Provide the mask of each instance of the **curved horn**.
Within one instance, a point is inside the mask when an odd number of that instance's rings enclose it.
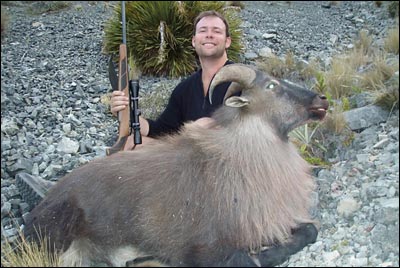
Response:
[[[212,96],[215,86],[221,83],[229,81],[235,82],[240,85],[231,85],[228,89],[225,95],[224,100],[240,89],[246,89],[250,87],[256,76],[256,71],[247,65],[241,64],[231,64],[222,67],[215,75],[210,85],[209,90],[209,99],[212,104]]]
[[[242,84],[236,82],[232,82],[230,86],[228,88],[224,97],[223,102],[224,104],[225,102],[225,100],[236,93],[237,92],[241,91],[244,88]]]

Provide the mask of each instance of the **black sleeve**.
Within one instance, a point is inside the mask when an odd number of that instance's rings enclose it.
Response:
[[[182,100],[176,88],[172,93],[167,105],[165,109],[159,117],[155,120],[147,119],[149,123],[149,131],[148,136],[153,138],[161,135],[170,133],[177,132],[179,128],[183,125],[183,119],[182,113],[180,108],[182,104],[181,105]]]

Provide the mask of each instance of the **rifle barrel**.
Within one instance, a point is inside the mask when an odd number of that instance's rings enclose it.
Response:
[[[122,36],[123,38],[122,43],[125,44],[126,44],[126,24],[125,7],[125,1],[122,1],[121,5],[122,21],[122,30],[123,36]]]

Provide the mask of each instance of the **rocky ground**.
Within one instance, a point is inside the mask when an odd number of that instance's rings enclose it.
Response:
[[[15,215],[18,223],[23,224],[22,215],[29,212],[29,206],[22,200],[18,189],[15,185],[15,173],[22,171],[50,180],[56,180],[67,172],[97,157],[104,156],[105,147],[112,145],[117,133],[118,123],[101,97],[111,91],[107,70],[107,56],[102,53],[103,24],[110,16],[112,9],[103,2],[88,1],[76,3],[66,11],[27,16],[24,4],[6,7],[10,17],[9,29],[2,43],[1,52],[1,203],[2,235],[11,239],[16,236],[17,230],[10,216]],[[346,118],[353,125],[354,139],[349,147],[333,149],[330,168],[321,170],[315,176],[318,187],[315,194],[317,209],[313,212],[322,224],[317,242],[291,257],[283,266],[349,266],[390,267],[399,265],[399,122],[398,111],[391,113],[370,106],[360,105],[357,111],[350,111]],[[332,56],[350,47],[361,29],[367,29],[374,37],[374,42],[382,42],[388,27],[394,24],[385,7],[377,8],[373,2],[350,2],[342,1],[339,5],[328,7],[326,2],[282,2],[245,2],[245,7],[241,12],[246,50],[243,61],[252,63],[257,57],[270,53],[282,55],[292,50],[297,57],[306,61],[317,57],[328,64]],[[180,81],[165,78],[141,77],[141,95],[162,94],[166,99],[170,90]],[[155,112],[151,102],[143,104],[144,115]]]

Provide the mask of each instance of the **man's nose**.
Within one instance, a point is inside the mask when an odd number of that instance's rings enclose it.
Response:
[[[212,30],[208,30],[206,33],[206,37],[213,38],[214,34]]]

